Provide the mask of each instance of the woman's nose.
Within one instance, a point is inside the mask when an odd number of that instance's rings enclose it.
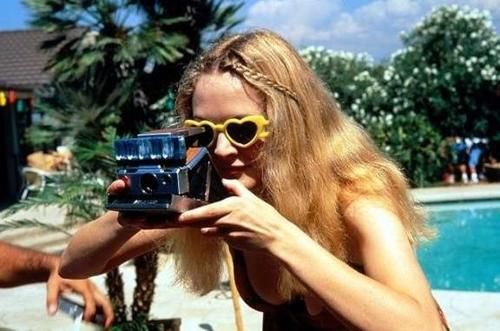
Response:
[[[231,155],[233,155],[237,153],[237,149],[231,143],[223,133],[218,133],[217,138],[215,142],[215,145],[214,154],[221,157],[225,157]]]

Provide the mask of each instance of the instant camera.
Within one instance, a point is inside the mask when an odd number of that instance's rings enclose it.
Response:
[[[109,195],[106,208],[112,210],[131,213],[152,214],[176,214],[220,199],[225,195],[220,178],[213,167],[208,150],[203,147],[196,147],[198,137],[204,132],[204,128],[176,128],[139,134],[136,138],[119,139],[115,141],[115,157],[118,167],[117,176],[127,182],[128,190],[122,194],[116,195]]]

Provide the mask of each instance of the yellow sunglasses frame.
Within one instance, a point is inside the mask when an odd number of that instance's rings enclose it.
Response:
[[[240,119],[238,118],[231,118],[227,120],[222,124],[218,124],[207,120],[203,120],[199,121],[189,119],[184,121],[184,125],[190,127],[201,127],[207,125],[211,127],[214,132],[212,139],[206,147],[212,146],[216,138],[218,132],[222,132],[228,141],[230,141],[232,145],[242,148],[247,148],[254,144],[258,140],[264,140],[269,136],[269,132],[265,128],[270,122],[262,115],[249,115]],[[229,124],[242,124],[246,122],[251,122],[255,124],[257,128],[255,135],[248,143],[242,144],[234,140],[227,132],[227,128]]]

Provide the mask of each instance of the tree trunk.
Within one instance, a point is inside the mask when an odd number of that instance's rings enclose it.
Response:
[[[118,267],[106,273],[105,282],[108,292],[108,294],[113,306],[115,319],[115,324],[125,323],[127,319],[127,311],[125,303],[124,294],[124,286],[122,277]]]
[[[134,263],[136,270],[136,286],[134,290],[132,308],[132,319],[134,320],[141,317],[147,317],[149,314],[153,299],[155,287],[155,280],[158,269],[158,250],[154,250],[134,259]]]

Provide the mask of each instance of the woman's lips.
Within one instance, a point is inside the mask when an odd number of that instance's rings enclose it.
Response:
[[[235,172],[242,171],[247,168],[244,166],[239,166],[235,167],[227,167],[222,169],[223,172]]]
[[[248,166],[236,166],[232,167],[227,167],[219,168],[218,170],[221,175],[234,175],[239,174],[244,171],[247,167]]]

